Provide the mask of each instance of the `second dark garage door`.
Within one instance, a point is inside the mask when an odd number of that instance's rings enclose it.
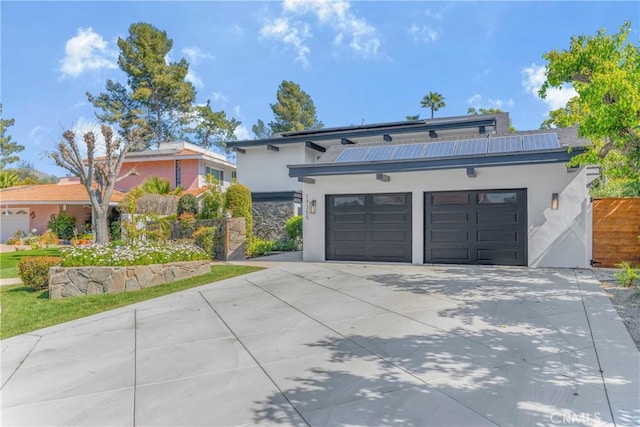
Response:
[[[379,194],[326,195],[326,260],[361,261],[412,262],[412,220],[411,193],[398,193],[388,194]]]
[[[527,265],[527,189],[441,192],[425,193],[425,262],[431,263],[487,264],[508,265]]]

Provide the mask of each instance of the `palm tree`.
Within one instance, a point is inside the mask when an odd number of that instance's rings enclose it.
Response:
[[[417,115],[407,115],[406,118],[407,121],[414,121],[419,120],[419,114]]]
[[[181,191],[181,187],[179,186],[172,192],[170,189],[170,185],[169,180],[164,179],[156,176],[152,176],[146,180],[140,185],[140,189],[147,194],[165,195],[172,194],[179,194]]]
[[[444,99],[445,99],[443,95],[439,93],[430,91],[429,94],[424,96],[420,105],[424,108],[430,108],[431,112],[431,118],[434,119],[434,112],[446,106]]]

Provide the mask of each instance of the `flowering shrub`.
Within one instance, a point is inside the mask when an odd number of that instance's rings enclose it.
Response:
[[[168,242],[154,242],[135,242],[125,246],[110,244],[85,247],[69,247],[61,250],[63,267],[102,266],[128,266],[158,264],[183,261],[208,260],[210,256],[201,249],[191,244]]]
[[[48,275],[50,267],[60,264],[60,257],[44,256],[33,256],[31,257],[23,257],[17,264],[18,273],[24,285],[30,288],[34,291],[37,291],[46,289],[48,285]]]

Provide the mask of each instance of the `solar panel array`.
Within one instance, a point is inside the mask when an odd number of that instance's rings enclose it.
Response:
[[[556,132],[541,134],[521,135],[453,141],[444,141],[421,143],[346,148],[337,156],[335,163],[344,163],[370,161],[379,161],[402,160],[449,157],[536,151],[561,148]]]

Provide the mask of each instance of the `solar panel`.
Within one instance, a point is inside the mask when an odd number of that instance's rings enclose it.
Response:
[[[420,158],[423,150],[427,144],[407,144],[405,145],[400,145],[397,150],[393,158],[394,160],[413,159]]]
[[[368,152],[370,148],[368,147],[361,148],[347,148],[336,158],[335,163],[342,163],[363,161]]]
[[[439,142],[429,143],[423,144],[426,146],[424,151],[422,154],[422,158],[435,157],[444,157],[453,155],[455,147],[455,142],[449,142]]]
[[[457,155],[464,155],[483,154],[487,152],[488,146],[488,141],[487,137],[482,139],[467,140],[457,141],[455,153]]]
[[[556,133],[547,133],[543,134],[524,135],[523,139],[523,143],[524,149],[528,151],[541,150],[549,149],[560,148],[560,146],[557,135]]]
[[[496,153],[509,152],[522,151],[523,147],[522,140],[521,136],[508,136],[506,137],[498,137],[489,139],[488,148],[488,153]]]
[[[379,147],[372,147],[369,151],[365,157],[364,161],[380,161],[389,160],[393,159],[393,154],[396,149],[396,146],[381,146]]]

